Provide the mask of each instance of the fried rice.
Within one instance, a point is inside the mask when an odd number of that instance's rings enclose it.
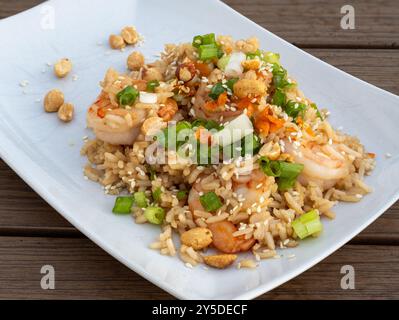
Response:
[[[296,82],[281,65],[278,54],[261,50],[257,38],[234,41],[231,37],[210,35],[195,36],[192,43],[167,44],[160,59],[123,75],[110,68],[101,83],[102,89],[98,98],[88,111],[88,127],[93,129],[96,138],[86,141],[80,153],[88,159],[83,175],[102,185],[106,194],[120,196],[128,205],[127,213],[132,215],[138,224],[152,223],[161,228],[159,237],[149,247],[164,255],[177,256],[189,267],[204,263],[220,269],[226,268],[237,260],[240,253],[252,252],[256,261],[276,257],[279,249],[296,247],[303,238],[321,234],[319,216],[334,219],[333,207],[340,201],[357,202],[373,190],[364,183],[364,177],[370,174],[375,165],[375,155],[367,152],[358,139],[333,128],[328,121],[329,112],[320,109],[300,91]],[[169,137],[182,126],[189,132],[181,142]],[[246,258],[237,264],[239,268],[252,268],[258,264]],[[310,217],[310,213],[316,213],[312,221],[318,226],[314,230],[300,217]],[[206,153],[216,149],[216,157],[210,160],[209,153],[202,157],[201,144]],[[249,134],[239,132],[236,139],[232,129],[250,129]],[[146,204],[141,206],[135,195],[145,195]],[[179,243],[173,240],[173,233],[181,236]],[[226,138],[228,142],[219,141],[220,136]],[[158,215],[156,219],[152,214],[156,208]]]

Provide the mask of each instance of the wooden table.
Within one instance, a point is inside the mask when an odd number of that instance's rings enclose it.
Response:
[[[0,298],[38,298],[171,299],[171,296],[142,278],[115,260],[99,248],[68,223],[21,180],[4,162],[0,160]],[[225,0],[227,4],[262,26],[329,63],[364,80],[399,95],[399,41],[399,7],[396,0],[350,1],[356,11],[356,30],[344,30],[340,28],[340,9],[347,1],[309,0],[285,0],[265,1]],[[265,299],[351,299],[355,298],[374,299],[399,299],[399,202],[373,224],[344,247],[310,270],[260,298]],[[22,0],[12,1],[0,0],[0,19],[37,5],[41,0]],[[40,288],[40,267],[46,264],[52,264],[56,270],[56,290],[45,291]],[[352,264],[356,271],[356,290],[342,290],[340,286],[342,265]]]

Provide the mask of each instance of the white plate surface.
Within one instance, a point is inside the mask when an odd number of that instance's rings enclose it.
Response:
[[[71,223],[110,254],[136,272],[178,298],[189,299],[251,299],[278,286],[313,266],[347,242],[383,213],[399,197],[399,98],[349,75],[307,54],[250,21],[220,2],[211,0],[193,1],[78,0],[66,1],[54,0],[0,22],[0,38],[2,44],[0,54],[0,155],[26,182]],[[135,25],[147,40],[141,49],[148,58],[163,49],[163,43],[189,42],[194,35],[207,33],[230,34],[237,39],[255,35],[261,40],[262,47],[281,54],[283,64],[298,81],[305,94],[320,106],[330,108],[332,125],[343,126],[345,131],[358,136],[370,152],[378,154],[377,168],[367,181],[376,191],[357,204],[341,204],[336,208],[337,220],[325,223],[325,231],[319,239],[302,242],[299,248],[282,251],[282,259],[265,261],[256,270],[205,270],[202,266],[190,271],[178,259],[161,256],[147,247],[155,239],[159,231],[156,227],[136,225],[130,217],[112,216],[113,197],[104,195],[99,185],[83,179],[82,171],[85,161],[79,154],[83,136],[90,134],[85,128],[85,115],[87,108],[99,92],[99,83],[108,67],[112,66],[121,71],[125,71],[125,60],[132,48],[123,53],[109,50],[107,44],[108,34],[119,32],[124,25]],[[67,99],[75,104],[77,113],[75,121],[66,125],[59,122],[54,114],[44,114],[41,103],[34,102],[55,86],[63,90]],[[58,81],[46,64],[62,57],[69,57],[74,63],[74,73],[80,78],[74,82],[71,77]],[[56,28],[48,30],[45,16],[54,9]],[[31,83],[23,89],[18,85],[24,79]],[[386,152],[393,154],[391,159],[383,158]],[[297,259],[286,259],[290,254],[295,254]]]

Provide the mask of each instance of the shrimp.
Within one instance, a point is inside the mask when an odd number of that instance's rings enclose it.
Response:
[[[92,129],[98,139],[111,144],[118,145],[131,145],[137,137],[140,131],[141,125],[144,120],[146,115],[146,111],[141,109],[133,109],[129,110],[121,108],[115,108],[109,100],[108,103],[104,97],[100,96],[100,99],[89,108],[87,115],[87,126]]]
[[[255,203],[259,202],[259,200],[265,193],[269,191],[270,186],[267,182],[267,176],[263,172],[258,169],[251,171],[251,174],[237,176],[233,176],[233,189],[236,194],[238,199],[245,199],[241,204],[243,210],[249,209]]]
[[[218,122],[222,119],[224,121],[228,121],[236,117],[241,114],[244,110],[238,110],[234,111],[230,110],[226,110],[225,105],[220,105],[215,108],[211,110],[205,107],[208,105],[206,104],[212,100],[208,95],[210,91],[205,83],[202,83],[198,89],[196,94],[195,99],[193,106],[196,118],[201,118],[209,120],[213,120]]]
[[[230,254],[249,251],[255,244],[256,240],[253,238],[246,240],[244,236],[234,237],[234,233],[237,232],[237,227],[233,223],[225,221],[214,223],[207,226],[212,233],[213,237],[213,244],[215,248],[224,253]]]
[[[324,190],[331,188],[340,180],[348,176],[350,168],[350,161],[342,154],[337,150],[338,146],[334,144],[321,146],[321,145],[310,144],[307,146],[302,146],[296,149],[291,143],[285,143],[285,151],[293,157],[295,162],[305,165],[301,174],[298,178],[301,183],[306,185],[310,182],[316,183],[319,186]]]

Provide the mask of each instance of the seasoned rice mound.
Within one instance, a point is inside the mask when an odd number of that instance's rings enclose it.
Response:
[[[106,194],[112,195],[133,194],[144,191],[150,205],[163,208],[165,215],[161,222],[160,237],[149,246],[164,255],[178,256],[189,268],[204,263],[204,257],[211,255],[208,250],[218,252],[205,261],[215,261],[225,261],[228,267],[240,252],[253,252],[256,261],[276,257],[280,249],[296,247],[302,238],[293,222],[312,211],[332,220],[335,216],[333,208],[339,201],[357,202],[373,190],[363,181],[369,175],[375,166],[375,155],[367,152],[359,140],[333,128],[328,121],[328,112],[320,109],[299,90],[297,84],[282,67],[277,54],[261,51],[257,38],[234,41],[231,37],[206,35],[194,38],[193,44],[166,45],[160,59],[127,74],[120,74],[111,68],[106,74],[99,97],[88,110],[88,125],[94,132],[95,138],[85,142],[80,153],[88,159],[83,175],[102,185]],[[224,136],[233,125],[248,127],[258,147],[251,146],[251,154],[243,153],[247,145],[240,144],[248,135],[242,136],[231,143],[238,155],[223,157],[218,153],[216,162],[199,163],[164,144],[164,161],[152,163],[153,148],[162,145],[159,134],[183,124],[191,130],[195,141],[200,145],[206,145],[208,151],[216,145],[218,152],[226,144],[216,142],[216,137]],[[192,235],[211,234],[200,230],[211,230],[212,241],[193,239],[195,244],[206,243],[206,247],[198,249],[172,240],[173,233],[180,235],[199,227]],[[150,222],[145,209],[133,204],[131,212],[136,222],[141,224]],[[254,260],[241,260],[238,268],[252,268],[258,265]],[[190,144],[185,139],[182,147],[190,151]],[[217,56],[206,48],[216,48]],[[318,236],[319,231],[303,235]],[[197,160],[200,152],[195,146]]]

